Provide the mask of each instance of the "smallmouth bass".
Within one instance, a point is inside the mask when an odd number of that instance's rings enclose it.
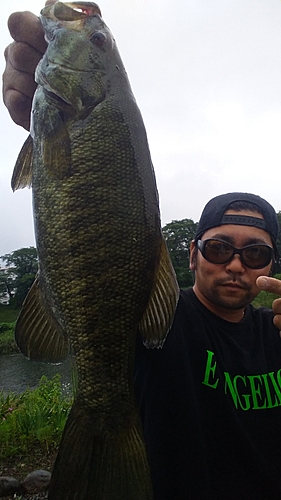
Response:
[[[16,342],[25,356],[34,360],[53,363],[62,362],[71,352],[75,358],[78,378],[78,385],[71,411],[63,434],[53,472],[48,496],[49,500],[149,500],[153,498],[148,463],[133,388],[133,367],[136,334],[140,333],[147,347],[161,347],[171,325],[178,298],[178,286],[161,231],[157,190],[144,125],[113,37],[102,19],[99,7],[91,2],[57,3],[42,9],[41,19],[48,44],[47,50],[36,70],[37,89],[33,101],[31,134],[21,150],[13,173],[12,186],[14,190],[32,185],[35,231],[39,262],[38,275],[25,301],[16,326]]]

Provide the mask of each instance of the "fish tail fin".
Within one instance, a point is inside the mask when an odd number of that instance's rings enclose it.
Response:
[[[149,468],[147,463],[146,452],[138,416],[136,411],[133,419],[133,423],[125,429],[120,430],[114,429],[103,431],[99,429],[90,411],[74,403],[67,421],[52,474],[48,497],[49,500],[153,500]]]

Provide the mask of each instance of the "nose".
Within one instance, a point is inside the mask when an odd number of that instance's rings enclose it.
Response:
[[[245,270],[240,257],[239,254],[235,254],[230,262],[226,264],[226,269],[231,272],[238,273],[243,273]]]

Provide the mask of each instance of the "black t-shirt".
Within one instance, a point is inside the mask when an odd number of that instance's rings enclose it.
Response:
[[[272,323],[273,314],[271,310],[263,308],[257,310],[248,305],[242,322],[232,323],[221,319],[205,308],[190,289],[181,293],[173,325],[162,349],[147,350],[139,340],[137,345],[135,369],[135,388],[143,424],[154,489],[155,500],[185,500],[189,499],[204,500],[281,500],[281,341],[278,330]]]

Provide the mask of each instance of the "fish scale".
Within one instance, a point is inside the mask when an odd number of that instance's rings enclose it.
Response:
[[[71,353],[74,357],[77,370],[77,390],[61,441],[50,484],[48,500],[151,500],[153,496],[144,440],[133,391],[133,368],[136,335],[141,334],[146,346],[153,348],[162,346],[172,322],[178,298],[178,286],[161,231],[157,189],[144,125],[113,37],[101,17],[98,6],[89,2],[64,3],[58,2],[42,9],[41,20],[49,46],[35,73],[38,85],[33,101],[31,134],[19,154],[12,180],[13,190],[32,184],[35,231],[39,263],[38,275],[25,301],[16,326],[16,340],[24,355],[33,360],[48,362],[61,362]]]

